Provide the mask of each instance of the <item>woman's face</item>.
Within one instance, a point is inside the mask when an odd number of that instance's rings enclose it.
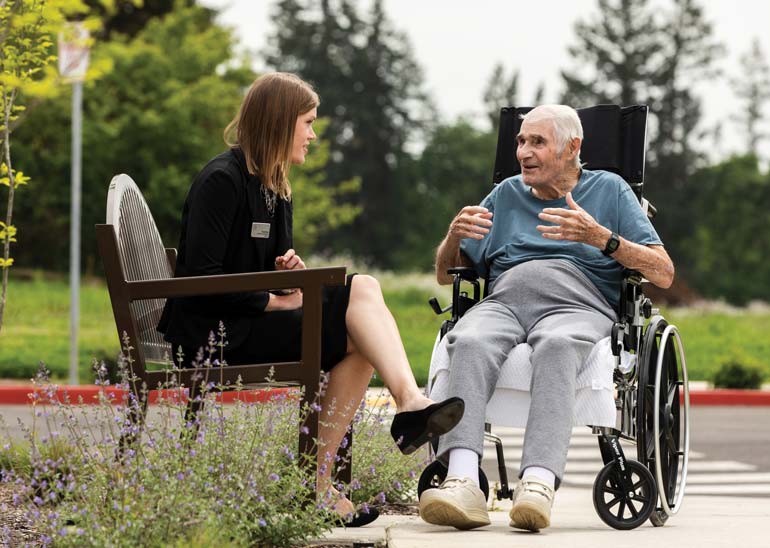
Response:
[[[291,163],[299,165],[305,163],[305,157],[308,152],[308,147],[310,142],[316,139],[316,135],[312,127],[312,125],[317,116],[317,107],[311,110],[298,116],[295,127],[291,158]]]

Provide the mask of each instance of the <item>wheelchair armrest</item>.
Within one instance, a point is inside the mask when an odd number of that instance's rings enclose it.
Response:
[[[454,267],[447,270],[447,273],[454,276],[458,276],[466,281],[471,282],[478,280],[479,276],[475,269],[471,267]]]

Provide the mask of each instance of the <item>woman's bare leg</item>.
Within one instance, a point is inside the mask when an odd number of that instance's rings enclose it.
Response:
[[[365,393],[373,372],[372,366],[349,344],[350,353],[331,370],[325,393],[321,399],[321,413],[319,429],[318,471],[318,493],[326,494],[331,485],[331,473],[335,463],[336,454],[347,427],[350,423]],[[336,511],[343,516],[354,511],[354,506],[349,500],[342,498],[334,506]]]
[[[433,402],[420,392],[408,361],[395,320],[385,303],[380,286],[376,279],[365,275],[357,275],[352,278],[351,283],[350,299],[346,315],[346,324],[349,336],[358,351],[374,368],[381,377],[393,396],[399,411],[410,411],[422,409]]]

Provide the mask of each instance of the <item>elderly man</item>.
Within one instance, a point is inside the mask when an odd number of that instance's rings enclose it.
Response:
[[[501,367],[514,346],[523,342],[532,345],[531,404],[526,428],[520,472],[510,516],[511,526],[536,531],[549,526],[554,493],[563,477],[572,426],[577,372],[596,342],[608,335],[616,317],[623,267],[636,270],[657,286],[670,287],[674,273],[673,264],[630,188],[620,176],[607,172],[582,170],[579,155],[583,134],[581,122],[573,108],[561,105],[543,105],[525,114],[517,140],[517,156],[523,173],[502,182],[477,206],[465,206],[451,223],[448,233],[437,250],[436,273],[440,284],[452,283],[446,269],[458,265],[472,266],[492,283],[489,296],[470,310],[448,334],[449,372],[449,394],[465,399],[465,415],[457,427],[440,439],[438,457],[448,461],[448,476],[439,488],[426,490],[420,498],[420,516],[429,523],[468,529],[490,524],[485,499],[478,485],[478,462],[482,453],[485,407],[494,390]]]

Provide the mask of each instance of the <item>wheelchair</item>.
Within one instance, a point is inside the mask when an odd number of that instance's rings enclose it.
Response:
[[[593,504],[600,518],[609,526],[623,530],[636,528],[649,519],[654,526],[661,526],[681,508],[686,484],[690,442],[688,378],[684,350],[679,330],[658,313],[643,291],[645,281],[638,272],[626,271],[622,284],[617,321],[608,337],[609,349],[603,367],[609,380],[605,398],[611,414],[598,425],[588,425],[596,435],[604,465],[593,484]],[[647,106],[599,105],[577,110],[585,133],[580,157],[587,169],[612,171],[622,176],[632,189],[650,219],[656,213],[655,208],[642,196],[646,147]],[[442,309],[435,297],[429,302],[436,314],[452,313],[442,324],[434,348],[433,364],[441,341],[466,311],[481,299],[481,282],[474,268],[461,267],[448,271],[454,276],[452,304]],[[521,117],[532,108],[505,107],[501,112],[493,185],[521,172],[515,153]],[[495,494],[499,500],[514,497],[507,478],[502,441],[492,433],[492,425],[488,421],[485,425],[485,440],[495,443],[500,482]],[[438,487],[448,472],[442,462],[435,460],[420,474],[418,494],[431,487]],[[637,460],[627,459],[620,444],[620,439],[635,443]],[[479,469],[480,486],[488,500],[489,483],[483,470]],[[439,440],[432,440],[431,449],[435,455]],[[490,284],[484,283],[484,296]],[[631,363],[620,359],[631,356]],[[470,284],[472,295],[465,289]],[[491,412],[487,406],[487,422]]]

